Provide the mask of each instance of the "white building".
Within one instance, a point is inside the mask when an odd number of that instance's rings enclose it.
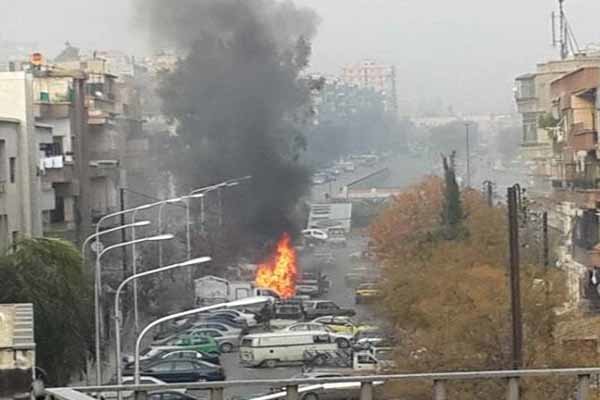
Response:
[[[47,127],[36,128],[33,105],[33,76],[26,72],[6,72],[0,74],[0,247],[5,247],[10,244],[21,235],[28,236],[35,236],[42,235],[42,212],[44,208],[53,209],[53,204],[44,204],[44,200],[51,196],[44,196],[42,192],[40,170],[40,139],[39,135],[47,134]]]

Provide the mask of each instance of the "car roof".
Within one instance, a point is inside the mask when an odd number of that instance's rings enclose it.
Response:
[[[264,333],[259,333],[247,335],[242,338],[245,339],[250,339],[266,337],[277,337],[281,336],[284,337],[288,336],[309,335],[320,335],[327,334],[322,331],[310,331],[294,332],[290,332],[284,331],[286,332],[278,331],[280,332]]]

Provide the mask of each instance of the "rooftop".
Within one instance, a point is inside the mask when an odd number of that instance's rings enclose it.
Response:
[[[33,305],[30,303],[23,303],[21,304],[0,304],[0,349],[4,348],[19,349],[23,350],[35,348],[34,331],[34,326]]]

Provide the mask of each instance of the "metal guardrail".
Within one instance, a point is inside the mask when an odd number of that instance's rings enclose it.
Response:
[[[81,387],[48,389],[49,393],[61,400],[83,400],[90,397],[81,394],[90,393],[97,393],[109,391],[135,391],[136,400],[144,400],[147,393],[153,391],[179,389],[206,390],[210,391],[210,400],[223,400],[223,391],[227,388],[239,386],[262,386],[287,387],[285,400],[297,400],[301,397],[298,391],[300,385],[315,385],[319,384],[361,382],[360,400],[373,400],[373,390],[374,382],[413,381],[428,381],[432,383],[433,400],[447,400],[447,383],[454,381],[483,380],[503,380],[507,381],[506,400],[519,400],[520,392],[520,382],[521,378],[570,376],[577,378],[576,393],[576,400],[588,400],[590,396],[590,380],[592,375],[600,375],[600,368],[573,368],[571,369],[540,369],[489,371],[404,374],[359,376],[351,376],[331,378],[274,380],[247,380],[194,383],[123,385],[93,386]]]

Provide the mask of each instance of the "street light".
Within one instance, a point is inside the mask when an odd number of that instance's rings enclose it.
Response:
[[[160,324],[168,321],[176,319],[201,313],[207,311],[223,308],[231,308],[248,306],[260,304],[273,301],[271,297],[263,296],[247,298],[230,302],[197,308],[169,315],[158,319],[148,324],[139,334],[136,340],[134,352],[134,360],[135,366],[134,375],[135,385],[140,385],[140,352],[141,342],[144,337],[151,329]]]
[[[219,200],[219,224],[222,225],[222,206],[221,189],[226,188],[233,187],[237,186],[244,181],[251,180],[252,176],[248,175],[240,178],[235,178],[216,184],[197,189],[190,192],[190,195],[201,193],[208,193],[213,191],[218,190]],[[203,234],[205,231],[205,211],[204,199],[201,200],[201,230]]]
[[[85,268],[86,262],[85,250],[90,240],[95,239],[100,244],[99,237],[103,235],[131,227],[144,226],[149,225],[151,221],[139,221],[135,223],[119,226],[106,230],[98,232],[87,237],[84,241],[81,248],[82,262],[82,267]],[[94,285],[95,311],[95,315],[99,316],[98,309],[99,309],[99,291],[100,289],[97,284]],[[101,369],[99,359],[96,359],[96,366],[97,384],[100,385],[101,381],[100,373]],[[96,356],[98,357],[100,350],[100,341],[98,336],[96,336]],[[97,332],[99,329],[99,317],[95,321]],[[98,255],[102,251],[98,246],[95,253]]]
[[[137,212],[153,208],[159,206],[158,217],[159,234],[162,234],[162,208],[167,204],[174,204],[180,202],[184,202],[186,209],[186,258],[191,259],[191,243],[190,220],[190,214],[189,199],[194,198],[200,198],[204,196],[203,194],[195,194],[186,196],[173,198],[143,205],[137,208],[132,211],[131,222],[135,223]],[[136,333],[139,331],[139,322],[137,281],[134,281],[133,295],[134,303],[134,322]],[[137,256],[135,244],[132,248],[132,273],[134,276],[137,272]],[[159,242],[159,265],[162,265],[162,249],[161,242]],[[135,228],[132,231],[132,239],[135,239]]]
[[[115,296],[114,310],[115,316],[115,327],[116,349],[117,382],[120,386],[122,383],[121,358],[120,321],[120,314],[119,309],[120,299],[119,299],[121,291],[126,284],[137,279],[147,276],[159,273],[178,268],[201,264],[212,261],[211,257],[200,257],[180,263],[173,264],[168,266],[158,268],[130,276],[121,282],[116,291]]]
[[[95,309],[95,326],[96,356],[97,380],[101,386],[101,373],[100,344],[100,298],[101,288],[100,284],[101,280],[101,269],[100,258],[106,253],[114,249],[145,242],[153,241],[168,240],[174,237],[172,234],[167,234],[143,238],[126,242],[117,243],[106,248],[101,251],[97,252],[97,259],[95,275],[95,297],[94,301]]]

